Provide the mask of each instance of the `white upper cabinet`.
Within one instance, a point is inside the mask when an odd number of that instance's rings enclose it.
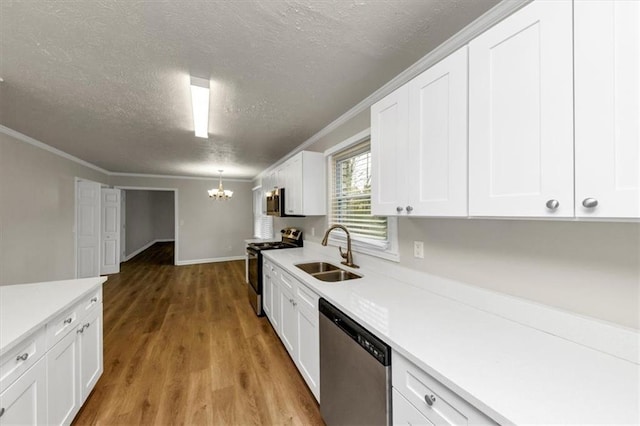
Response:
[[[467,47],[465,46],[412,80],[408,85],[409,95],[409,131],[407,156],[405,160],[408,167],[408,201],[404,211],[411,215],[428,216],[467,216],[467,84],[468,80],[467,65]]]
[[[575,47],[575,159],[576,174],[575,193],[576,217],[640,218],[640,1],[585,1],[581,0],[574,3]]]
[[[408,129],[408,86],[404,85],[375,104],[371,108],[371,156],[372,160],[371,187],[371,197],[372,215],[389,216],[396,215],[402,212],[406,206],[407,197],[406,160]]]
[[[372,214],[386,216],[398,215],[421,216],[467,216],[467,47],[465,46],[372,106],[371,112],[372,192]]]
[[[573,201],[573,90],[572,5],[571,1],[558,0],[532,2],[485,32],[469,43],[469,215],[476,216],[549,217],[570,217],[574,216]]]
[[[326,166],[326,160],[323,153],[307,151],[302,151],[286,161],[281,169],[284,176],[280,178],[282,185],[285,189],[285,212],[289,215],[301,215],[305,216],[326,215],[326,176],[325,172]]]

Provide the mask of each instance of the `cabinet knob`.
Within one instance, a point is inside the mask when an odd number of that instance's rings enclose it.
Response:
[[[83,333],[84,329],[84,326],[82,327],[77,330],[77,334],[79,334]]]
[[[406,209],[406,210],[409,214],[413,209],[413,207],[411,206],[407,206]]]
[[[399,213],[403,211],[403,207],[399,206],[396,208],[397,213],[398,212]]]
[[[427,404],[427,405],[431,406],[435,403],[436,399],[434,395],[425,395],[425,401]]]
[[[16,357],[16,361],[26,361],[28,359],[29,355],[28,353],[23,353],[25,354],[19,355]]]
[[[97,297],[93,297],[90,301],[92,303],[94,303],[98,301],[98,298]]]
[[[598,204],[598,203],[597,199],[593,198],[585,198],[582,203],[582,205],[586,208],[595,208]]]
[[[551,199],[546,202],[546,207],[550,210],[556,210],[559,206],[559,201],[555,199]]]
[[[0,418],[5,412],[5,408],[0,408]]]
[[[73,321],[72,318],[68,318],[64,320],[64,324],[69,324]]]
[[[89,328],[90,324],[91,323],[88,323],[84,324],[83,328]]]

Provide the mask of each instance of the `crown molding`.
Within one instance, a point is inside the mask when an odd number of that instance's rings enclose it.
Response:
[[[147,174],[112,172],[53,147],[31,137],[3,125],[0,125],[0,132],[21,141],[71,161],[109,176],[148,178],[177,179],[183,179],[217,181],[220,176],[192,176],[170,175]],[[224,178],[224,181],[235,182],[252,182],[254,179],[228,178]]]
[[[110,172],[100,167],[74,156],[44,143],[5,126],[0,124],[0,132],[12,137],[18,140],[29,144],[81,165],[92,169],[110,176]]]
[[[380,100],[434,65],[452,53],[466,45],[472,40],[483,32],[524,6],[533,0],[503,0],[420,59],[377,90],[305,141],[271,166],[257,175],[254,179],[261,177],[272,170],[280,164],[299,152],[309,147],[319,140],[367,109]]]
[[[176,179],[197,180],[218,181],[221,176],[194,176],[172,175],[148,174],[133,173],[113,172],[108,172],[109,176],[122,177],[152,178],[165,179]],[[253,179],[232,178],[228,178],[223,176],[222,179],[226,182],[252,182]]]

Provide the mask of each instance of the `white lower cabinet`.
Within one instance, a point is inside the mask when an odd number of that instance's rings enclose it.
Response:
[[[76,333],[72,331],[65,335],[47,354],[47,392],[50,397],[48,403],[48,424],[53,424],[57,425],[70,423],[79,409],[79,381],[77,368],[78,344]]]
[[[12,350],[0,357],[0,425],[31,424],[65,425],[71,423],[103,372],[102,296],[100,288],[78,302],[70,308],[61,309],[60,314],[36,331],[27,336]]]
[[[5,389],[0,395],[0,425],[34,425],[47,424],[47,412],[46,369],[45,359],[41,358],[17,380]]]
[[[318,295],[281,268],[274,266],[270,278],[271,308],[267,315],[274,329],[277,333],[306,383],[317,400],[319,400],[319,360]]]
[[[454,425],[480,424],[485,425],[494,425],[498,424],[468,402],[428,374],[413,364],[401,355],[394,351],[392,357],[393,361],[392,376],[392,384],[394,393],[393,406],[393,423],[398,425],[415,424]],[[397,407],[395,401],[399,401]]]
[[[80,318],[75,329],[68,332],[47,354],[47,392],[49,396],[48,401],[48,423],[57,425],[64,424],[70,424],[103,372],[103,361],[102,310],[100,305],[93,308],[85,316]]]

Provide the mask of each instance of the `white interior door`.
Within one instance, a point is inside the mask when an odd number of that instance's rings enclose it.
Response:
[[[126,257],[125,253],[126,249],[126,191],[121,189],[120,198],[121,202],[120,203],[121,208],[120,211],[120,216],[121,220],[120,227],[120,262],[122,262]]]
[[[107,274],[119,273],[120,255],[120,189],[102,188],[101,193],[102,197],[101,209],[102,213],[101,218],[101,255],[100,272],[102,275]]]
[[[76,274],[77,278],[93,277],[100,276],[100,184],[95,182],[85,181],[77,181],[76,194],[76,243],[77,247],[76,266]]]

